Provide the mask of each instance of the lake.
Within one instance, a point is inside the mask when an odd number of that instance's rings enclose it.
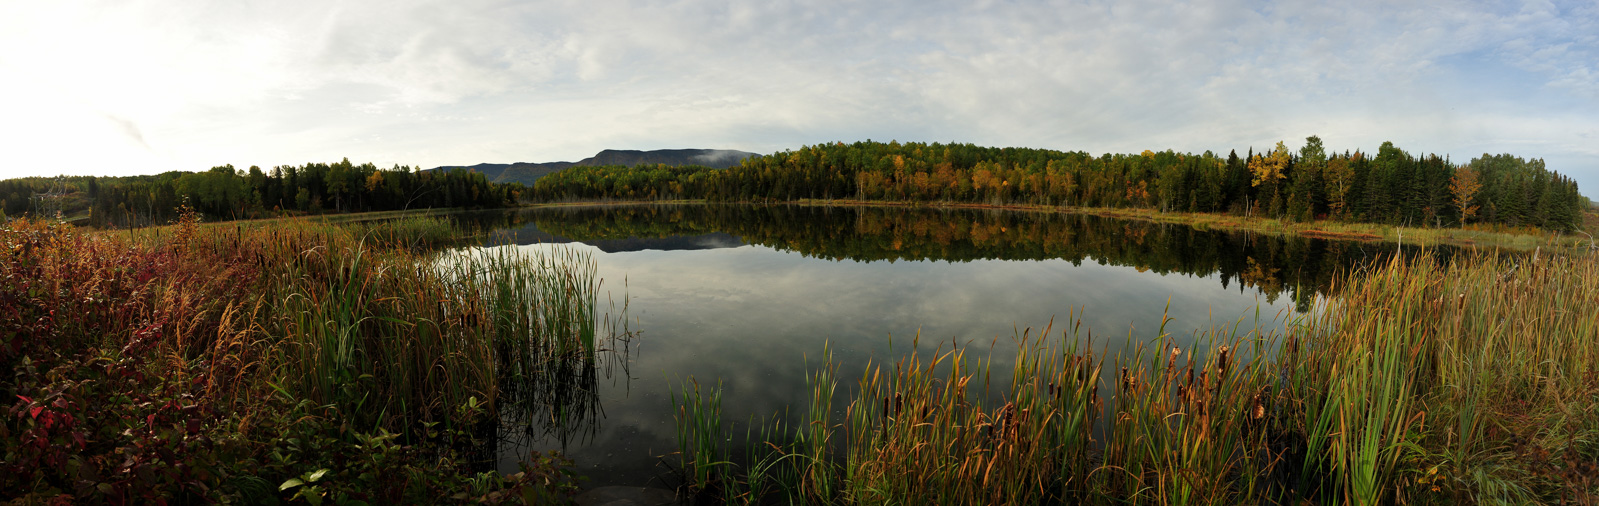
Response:
[[[1130,344],[1155,340],[1166,315],[1165,332],[1182,343],[1216,327],[1277,329],[1287,319],[1319,306],[1337,273],[1384,257],[1394,246],[1196,230],[1190,227],[1056,213],[962,209],[708,204],[704,205],[553,207],[474,215],[474,224],[495,231],[481,246],[539,251],[563,248],[589,252],[604,282],[599,310],[613,323],[625,317],[628,336],[613,342],[599,365],[581,373],[554,402],[564,424],[504,420],[497,453],[498,469],[512,473],[528,450],[562,450],[590,480],[589,485],[677,485],[671,470],[677,466],[672,394],[690,378],[706,389],[721,384],[721,415],[740,446],[750,420],[799,421],[808,399],[807,376],[822,367],[825,348],[839,367],[837,405],[840,409],[869,362],[890,363],[912,350],[927,356],[959,345],[972,357],[993,361],[995,371],[1008,371],[1017,334],[1035,334],[1054,319],[1054,338],[1076,317],[1094,348],[1112,356]]]

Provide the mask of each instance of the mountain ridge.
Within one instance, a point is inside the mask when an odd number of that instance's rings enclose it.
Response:
[[[543,176],[574,166],[592,166],[615,165],[632,166],[642,164],[664,164],[669,166],[702,165],[717,168],[726,168],[738,165],[745,158],[761,155],[755,153],[736,150],[700,149],[622,150],[605,149],[595,155],[576,162],[561,161],[551,162],[519,162],[506,164],[484,163],[469,166],[463,165],[440,166],[428,170],[445,170],[461,168],[482,173],[491,181],[497,183],[517,182],[529,186]]]

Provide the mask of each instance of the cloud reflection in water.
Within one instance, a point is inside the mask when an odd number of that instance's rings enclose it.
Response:
[[[922,353],[957,342],[983,357],[995,341],[994,370],[1009,371],[1015,329],[1042,326],[1056,316],[1058,332],[1071,309],[1080,307],[1086,336],[1092,330],[1097,350],[1109,342],[1114,350],[1129,338],[1152,339],[1170,299],[1168,333],[1181,337],[1241,319],[1251,326],[1257,306],[1265,319],[1293,310],[1289,300],[1268,303],[1251,290],[1225,289],[1217,276],[1163,275],[1127,267],[1053,260],[901,261],[833,261],[757,246],[696,250],[606,252],[588,244],[513,246],[526,249],[570,247],[591,249],[607,288],[620,303],[624,277],[633,329],[642,331],[630,369],[632,380],[600,381],[604,417],[592,443],[565,448],[595,485],[616,484],[643,485],[667,469],[655,466],[658,457],[676,451],[668,390],[691,376],[707,387],[721,380],[723,419],[734,424],[788,410],[798,416],[806,403],[805,373],[819,368],[824,344],[830,342],[840,366],[840,398],[847,398],[869,359],[890,363],[907,349],[919,331]],[[515,454],[502,456],[501,469],[515,470]],[[552,449],[553,443],[537,443],[535,449]]]

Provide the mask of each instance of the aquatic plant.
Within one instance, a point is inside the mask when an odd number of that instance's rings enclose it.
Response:
[[[1240,322],[1199,332],[1184,346],[1160,329],[1156,337],[1115,353],[1096,354],[1071,315],[1069,330],[1018,331],[1013,370],[999,371],[967,349],[941,349],[929,358],[911,352],[889,364],[871,365],[853,389],[841,424],[813,414],[796,445],[770,444],[800,468],[783,483],[758,489],[806,504],[1005,504],[1096,503],[1205,504],[1272,503],[1586,503],[1599,496],[1599,410],[1599,363],[1599,260],[1591,256],[1504,256],[1483,254],[1442,262],[1426,256],[1372,266],[1342,278],[1338,299],[1322,299],[1310,314],[1291,317],[1280,333]],[[744,494],[724,501],[757,504],[763,498]],[[1009,382],[989,384],[990,377],[1009,373]],[[828,360],[817,377],[836,366]],[[835,430],[844,438],[827,445]]]

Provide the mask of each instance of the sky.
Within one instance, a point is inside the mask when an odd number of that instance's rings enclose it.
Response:
[[[373,1],[0,1],[0,178],[56,174],[121,175],[338,161],[421,166],[581,160],[603,149],[715,148],[770,153],[825,142],[860,140],[950,142],[1116,153],[1171,149],[1188,153],[1269,148],[1281,140],[1294,149],[1318,134],[1330,150],[1374,150],[1386,140],[1412,153],[1445,154],[1458,163],[1489,152],[1545,159],[1550,168],[1576,178],[1585,195],[1599,195],[1599,3],[1430,1],[1317,2],[885,1]]]

